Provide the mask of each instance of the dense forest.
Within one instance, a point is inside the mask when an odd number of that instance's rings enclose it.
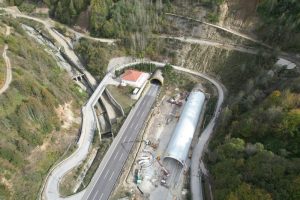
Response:
[[[246,87],[250,88],[248,91],[244,89],[233,95],[232,93],[225,108],[222,113],[219,126],[216,132],[216,139],[213,140],[211,146],[212,151],[208,156],[208,166],[213,177],[214,193],[216,199],[300,199],[300,161],[299,157],[300,153],[300,86],[299,72],[294,73],[293,78],[289,77],[290,85],[285,78],[286,74],[276,74],[279,78],[279,84],[270,88],[265,88],[261,85],[255,85],[255,81],[248,80]]]
[[[235,76],[237,69],[233,68],[229,73],[221,68],[217,71],[229,92],[215,136],[210,146],[211,151],[207,157],[208,166],[210,170],[215,199],[226,199],[230,200],[241,199],[274,199],[278,200],[287,199],[295,200],[300,198],[300,90],[300,70],[286,70],[282,68],[274,67],[269,63],[258,61],[256,67],[250,68],[246,62],[239,75]],[[295,51],[299,50],[299,36],[299,24],[300,2],[292,0],[280,0],[276,1],[268,0],[262,0],[256,9],[264,24],[259,28],[263,31],[260,34],[264,40],[281,48]]]
[[[260,28],[262,29],[261,34],[264,39],[265,40],[270,43],[277,46],[278,44],[285,49],[296,51],[300,51],[300,21],[299,17],[300,9],[300,1],[290,0],[264,0],[257,6],[257,11],[264,21],[264,25]]]
[[[139,0],[60,0],[62,1],[54,0],[43,0],[43,2],[50,8],[49,15],[61,22],[70,25],[74,25],[79,15],[83,12],[88,10],[89,14],[89,25],[91,34],[95,36],[120,38],[127,37],[129,33],[138,33],[151,32],[156,24],[157,16],[163,7],[162,0],[153,1]],[[20,5],[27,2],[26,1],[20,0],[11,0],[9,4],[16,5]]]

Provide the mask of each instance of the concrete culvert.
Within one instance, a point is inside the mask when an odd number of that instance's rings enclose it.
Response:
[[[162,74],[162,70],[160,69],[156,69],[152,75],[150,79],[150,83],[159,85],[163,85],[164,79]]]

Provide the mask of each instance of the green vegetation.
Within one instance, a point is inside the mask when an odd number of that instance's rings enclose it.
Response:
[[[115,0],[117,1],[109,0],[68,0],[56,1],[47,0],[43,1],[50,7],[50,15],[62,22],[70,25],[74,23],[78,17],[81,12],[86,10],[89,5],[90,9],[90,13],[89,26],[92,34],[96,36],[107,37],[116,37],[120,38],[127,37],[129,33],[145,33],[151,31],[151,28],[154,24],[155,20],[149,20],[154,13],[153,11],[156,10],[155,5],[145,0],[141,1],[133,0]],[[157,9],[162,6],[161,4],[157,5]]]
[[[6,67],[5,62],[1,57],[0,62],[0,86],[1,88],[3,84],[4,84],[6,76]],[[0,50],[1,56],[4,48],[4,38],[2,37],[0,37]]]
[[[223,3],[225,1],[223,0],[194,0],[193,2],[201,3],[204,6],[210,10],[206,16],[207,20],[212,23],[217,23],[219,20],[219,5]]]
[[[22,12],[31,13],[35,10],[36,6],[36,5],[30,2],[25,2],[27,1],[23,2],[19,7],[19,10]]]
[[[95,137],[97,140],[98,138],[98,145],[97,143],[98,150],[95,158],[91,166],[83,180],[83,184],[82,184],[80,189],[79,190],[83,189],[83,186],[87,186],[90,182],[93,176],[101,162],[111,144],[113,140],[112,138],[103,138],[100,143],[99,141],[99,137]]]
[[[219,15],[216,13],[208,13],[207,18],[209,22],[213,23],[217,23],[219,20]]]
[[[84,24],[93,36],[101,37],[116,38],[122,39],[123,45],[132,52],[137,55],[144,51],[149,41],[149,37],[152,32],[158,32],[161,28],[158,24],[163,24],[164,20],[162,14],[163,9],[167,8],[171,5],[169,1],[159,1],[153,2],[145,0],[63,0],[59,1],[55,0],[45,0],[38,2],[41,4],[46,4],[50,9],[49,14],[50,16],[67,25],[82,24],[81,21],[85,22]],[[34,9],[33,5],[37,4],[36,2],[32,4],[30,1],[18,0],[10,0],[10,5],[17,5],[22,10],[29,11]],[[84,17],[80,18],[82,12]]]
[[[300,23],[299,19],[300,5],[300,1],[290,0],[262,0],[259,4],[257,10],[260,15],[264,21],[264,24],[259,33],[260,33],[265,40],[273,45],[280,46],[285,49],[296,51],[300,51]]]
[[[134,88],[133,88],[129,86],[124,86],[126,87],[121,86],[117,87],[112,85],[109,85],[107,89],[108,89],[111,94],[118,102],[122,107],[124,111],[125,116],[124,116],[117,118],[117,119],[116,123],[113,123],[112,126],[111,130],[115,137],[117,135],[131,109],[136,101],[132,99],[131,99],[130,95],[132,94]]]
[[[86,10],[90,2],[90,0],[64,0],[60,1],[54,0],[44,0],[45,3],[49,6],[50,10],[50,16],[51,16],[57,19],[63,23],[68,24],[70,25],[74,23],[79,15],[82,11]]]
[[[161,1],[131,0],[44,0],[50,8],[51,16],[68,25],[75,25],[81,12],[87,12],[89,16],[88,28],[92,35],[100,37],[112,37],[122,39],[116,46],[108,46],[82,39],[75,48],[88,70],[100,80],[104,76],[109,58],[127,53],[139,57],[147,56],[154,60],[164,60],[168,58],[169,62],[182,64],[182,57],[185,61],[185,66],[194,70],[207,72],[216,77],[226,86],[228,93],[216,132],[216,136],[210,146],[211,151],[206,157],[211,174],[214,198],[218,200],[253,199],[292,199],[300,199],[300,101],[300,81],[298,69],[288,70],[273,67],[275,56],[254,55],[197,45],[191,45],[187,56],[180,57],[186,46],[176,40],[149,39],[152,33],[168,33],[180,35],[189,31],[193,25],[178,27],[181,22],[174,20],[174,25],[165,20],[162,14],[166,9],[181,11],[176,13],[193,17],[198,16],[198,9],[188,8],[199,3],[203,9],[209,8],[205,19],[215,24],[219,19],[219,6],[225,0]],[[13,58],[14,80],[9,91],[0,97],[0,148],[0,176],[8,180],[8,184],[0,183],[0,199],[33,199],[44,176],[51,165],[61,154],[63,148],[49,150],[36,162],[30,162],[29,154],[48,139],[57,141],[57,137],[52,136],[59,131],[61,123],[54,111],[57,106],[72,99],[78,99],[78,90],[69,82],[65,74],[58,69],[52,58],[24,36],[22,30],[16,23],[11,22],[17,33],[7,39],[10,46],[9,56]],[[258,35],[267,43],[279,48],[296,52],[300,51],[300,23],[299,18],[300,2],[295,0],[259,0],[253,9],[261,18],[261,27],[257,28]],[[191,76],[175,72],[167,65],[164,69],[165,83],[162,90],[178,88],[192,89],[195,82]],[[235,13],[224,16],[231,19],[226,22],[239,26],[240,22],[248,21],[243,18],[253,18],[247,14],[242,17]],[[30,1],[16,0],[9,0],[10,4],[20,5],[21,10],[31,12],[34,8]],[[244,41],[228,34],[222,33],[227,39],[222,38],[222,42],[233,41],[239,44]],[[227,1],[229,9],[234,3],[237,11],[247,3],[240,1]],[[207,115],[211,115],[216,100],[213,96],[207,106]],[[153,72],[153,66],[142,64],[135,67],[140,70]],[[111,93],[118,98],[128,92],[118,88]],[[126,110],[132,106],[124,96],[119,100]],[[215,33],[207,36],[215,41]],[[0,36],[0,47],[3,43],[3,36]],[[8,185],[12,184],[14,191],[10,191]],[[112,129],[117,130],[120,123]],[[96,161],[92,167],[96,169]],[[119,52],[120,44],[123,48]],[[87,177],[91,178],[92,172]]]
[[[80,56],[81,60],[84,64],[88,70],[90,72],[99,80],[100,80],[104,77],[108,63],[109,59],[115,56],[122,55],[122,48],[119,49],[119,46],[106,45],[102,43],[96,42],[92,42],[86,39],[80,39],[80,40],[75,46],[75,52]]]
[[[214,199],[299,199],[300,189],[299,184],[300,162],[299,158],[300,152],[300,114],[299,110],[300,102],[300,91],[299,87],[300,81],[298,69],[289,70],[273,67],[274,62],[271,56],[269,58],[257,56],[253,59],[232,55],[219,67],[217,66],[214,71],[220,77],[227,88],[229,93],[225,107],[221,113],[220,122],[216,132],[216,137],[212,142],[210,146],[212,151],[208,156],[208,165],[213,178],[214,194]],[[239,60],[244,60],[244,65],[236,65]]]
[[[90,167],[84,177],[82,181],[82,183],[78,189],[78,193],[79,192],[86,188],[86,187],[90,182],[92,178],[103,158],[105,154],[113,140],[112,138],[102,138],[101,142],[99,139],[99,135],[97,131],[95,131],[95,136],[93,139],[92,148],[90,151],[90,155],[92,151],[96,151],[96,155]],[[60,184],[60,192],[62,196],[69,196],[75,193],[73,191],[76,184],[77,184],[77,180],[81,174],[88,160],[87,158],[85,161],[75,168],[73,169],[65,176]]]
[[[91,19],[90,24],[92,33],[95,35],[107,37],[118,37],[120,38],[127,37],[129,33],[138,33],[143,34],[151,31],[151,26],[156,21],[152,20],[149,20],[148,17],[151,17],[152,11],[152,5],[148,1],[142,0],[131,0],[127,1],[121,0],[117,1],[107,0],[91,0]]]
[[[14,28],[14,31],[6,40],[9,46],[8,56],[10,57],[13,70],[13,79],[9,88],[4,94],[0,96],[0,164],[0,177],[6,181],[0,185],[0,199],[36,199],[41,184],[49,169],[63,153],[75,136],[74,134],[69,135],[60,131],[62,123],[57,113],[57,107],[66,103],[72,102],[72,110],[79,113],[79,107],[83,102],[84,98],[80,97],[78,89],[66,73],[59,68],[52,56],[47,53],[44,48],[28,38],[18,23],[12,19],[3,19],[0,24],[7,23]],[[0,37],[2,41],[4,37],[3,33]],[[74,133],[78,127],[73,127]]]
[[[135,102],[135,101],[130,98],[130,94],[131,95],[134,88],[128,86],[124,87],[117,87],[112,85],[108,85],[108,89],[111,94],[118,102],[122,107],[124,111],[124,112],[126,116],[129,112],[131,108]]]
[[[149,73],[153,73],[155,71],[156,67],[154,64],[148,63],[139,63],[141,64],[137,64],[132,66],[126,69],[134,69],[145,72]],[[116,70],[115,73],[116,76],[119,76],[125,72],[125,69],[120,69],[122,70]]]

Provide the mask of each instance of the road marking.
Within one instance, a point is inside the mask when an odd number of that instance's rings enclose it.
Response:
[[[104,180],[107,176],[109,172],[109,170],[108,170],[105,175],[104,178]]]
[[[99,193],[99,189],[94,196],[93,199],[94,200],[97,198],[97,194]]]
[[[128,134],[127,134],[124,139],[123,142],[125,142],[128,136]]]
[[[145,110],[143,110],[142,115],[146,114],[145,113]]]
[[[141,104],[143,107],[146,101],[142,101],[144,102]]]
[[[103,196],[103,193],[102,193],[99,200],[101,200]]]
[[[137,128],[139,124],[140,123],[137,123],[134,129],[135,130],[137,130]]]
[[[139,116],[139,115],[141,111],[140,107],[136,115]]]
[[[133,124],[132,122],[129,127],[129,129],[132,128]]]
[[[115,155],[113,160],[115,160],[120,151],[118,151]]]
[[[119,158],[119,161],[122,159],[123,155],[123,152]]]
[[[109,179],[109,182],[111,180],[114,173],[114,171],[113,171]]]

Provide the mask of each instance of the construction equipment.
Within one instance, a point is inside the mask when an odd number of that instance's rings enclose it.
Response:
[[[169,175],[170,177],[170,174],[168,170],[164,167],[160,161],[160,156],[157,157],[157,162],[158,162],[162,169],[163,174],[168,177]]]

